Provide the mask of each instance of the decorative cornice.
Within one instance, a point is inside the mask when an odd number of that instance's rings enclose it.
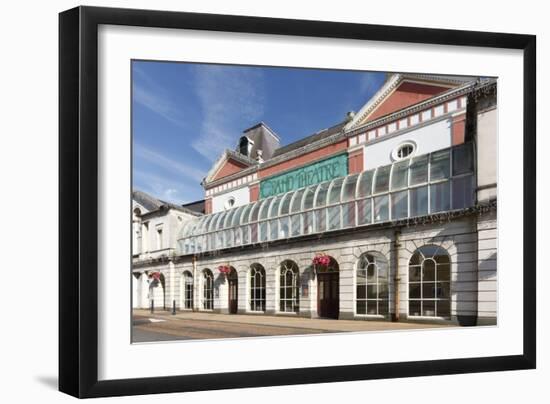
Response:
[[[346,134],[347,137],[355,135],[378,127],[403,118],[449,100],[462,96],[471,92],[475,85],[475,83],[469,83],[465,85],[448,91],[439,95],[400,110],[372,121],[360,126],[347,131]]]
[[[279,163],[310,152],[338,142],[339,141],[344,139],[345,137],[342,131],[329,136],[320,140],[311,143],[304,146],[290,151],[286,153],[270,159],[259,165],[259,170],[270,167]]]
[[[213,186],[221,180],[221,183],[228,181],[229,176],[224,177],[220,179],[214,181],[210,179],[221,169],[221,164],[231,158],[236,161],[249,166],[256,166],[258,163],[254,160],[235,151],[229,149],[225,149],[223,153],[216,161],[213,166],[208,172],[205,178],[201,183],[205,188],[209,188]],[[239,171],[238,174],[241,175],[242,171]]]
[[[358,125],[361,121],[365,118],[402,82],[403,76],[400,74],[393,74],[384,84],[375,94],[361,109],[356,115],[352,121],[346,126],[344,130],[351,129]]]
[[[367,118],[396,88],[404,82],[417,82],[422,84],[435,85],[447,87],[449,84],[456,85],[464,84],[464,80],[455,79],[448,77],[444,78],[440,76],[423,74],[394,74],[382,87],[363,107],[356,115],[352,121],[346,126],[345,130],[351,130],[357,128],[363,120]]]
[[[258,165],[254,165],[256,166],[251,166],[244,169],[233,174],[229,175],[208,183],[207,185],[203,184],[205,189],[208,190],[232,181],[256,173],[258,169]]]

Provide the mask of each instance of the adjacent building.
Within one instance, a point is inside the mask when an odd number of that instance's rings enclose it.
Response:
[[[205,202],[183,207],[160,202],[134,191],[134,307],[159,307],[227,313],[262,314],[343,319],[446,322],[464,325],[497,324],[497,198],[496,169],[497,115],[496,80],[464,77],[391,74],[379,91],[356,113],[348,113],[341,122],[288,145],[281,145],[281,138],[263,122],[244,131],[233,149],[224,151],[202,182],[205,192]]]

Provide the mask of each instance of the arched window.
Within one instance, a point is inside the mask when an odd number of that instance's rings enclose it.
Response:
[[[281,263],[280,272],[280,312],[299,312],[299,273],[297,264],[294,261],[286,260]]]
[[[203,309],[208,310],[213,310],[213,273],[208,269],[203,270]]]
[[[250,274],[250,311],[265,311],[266,295],[266,277],[265,270],[262,265],[256,263],[251,265]]]
[[[431,245],[427,245],[416,250],[412,256],[409,263],[409,316],[443,317],[446,318],[450,317],[450,258],[447,252],[441,247]]]
[[[183,309],[193,309],[193,277],[189,271],[185,271],[183,274]]]
[[[366,315],[388,315],[388,267],[386,259],[380,253],[365,253],[360,256],[357,266],[356,277],[356,313]]]

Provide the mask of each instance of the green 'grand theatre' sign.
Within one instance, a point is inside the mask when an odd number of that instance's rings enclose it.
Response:
[[[289,191],[330,180],[336,178],[348,175],[347,154],[341,154],[336,156],[278,175],[269,178],[260,182],[260,197],[261,199],[288,192]]]

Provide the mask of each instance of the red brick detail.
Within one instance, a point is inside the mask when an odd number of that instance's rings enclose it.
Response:
[[[247,167],[247,165],[241,163],[230,159],[226,161],[225,161],[221,168],[217,171],[212,180],[213,181],[217,180],[224,177],[231,175],[240,171]]]
[[[443,92],[448,90],[448,88],[434,85],[404,82],[377,107],[372,114],[368,117],[367,121],[370,121],[412,105],[423,101]]]
[[[350,152],[348,158],[348,173],[350,174],[359,173],[363,171],[363,150],[361,147],[361,149]]]
[[[259,198],[259,190],[260,192],[259,184],[254,184],[256,185],[252,185],[249,187],[250,197],[250,202],[253,202],[258,200]]]
[[[266,168],[259,171],[258,178],[264,178],[276,174],[286,170],[301,166],[313,161],[318,160],[324,157],[327,157],[340,151],[347,149],[347,141],[345,139],[339,142],[299,156],[293,159],[287,160]]]
[[[205,214],[209,214],[212,213],[212,199],[210,198],[205,200]]]
[[[464,143],[465,139],[465,132],[466,114],[462,114],[457,116],[453,117],[452,124],[452,145],[458,145]]]

